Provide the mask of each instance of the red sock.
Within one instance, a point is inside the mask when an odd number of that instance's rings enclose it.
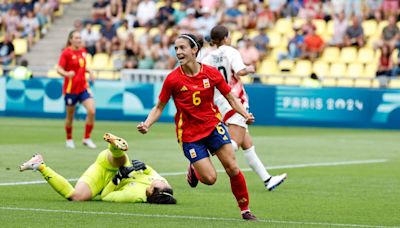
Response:
[[[71,127],[65,126],[66,136],[67,140],[73,139],[72,138],[72,125]]]
[[[238,205],[242,212],[249,209],[248,204],[249,206],[249,197],[245,179],[241,171],[239,171],[239,173],[235,176],[230,178],[231,186],[232,191],[238,203]]]
[[[85,127],[85,132],[84,139],[86,139],[90,138],[90,135],[93,128],[93,125],[86,124]]]

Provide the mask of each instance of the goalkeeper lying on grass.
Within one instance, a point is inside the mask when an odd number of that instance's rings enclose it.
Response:
[[[173,196],[173,191],[166,179],[161,176],[153,169],[142,162],[137,160],[130,162],[126,153],[128,146],[127,142],[121,138],[106,132],[103,139],[109,143],[109,147],[100,153],[94,163],[85,171],[76,184],[75,188],[63,177],[57,173],[45,164],[43,158],[40,154],[36,154],[29,160],[20,166],[20,171],[32,170],[40,172],[44,178],[53,188],[57,192],[66,199],[74,201],[85,201],[90,200],[100,194],[102,201],[140,203],[144,202],[160,204],[176,204],[176,200]]]

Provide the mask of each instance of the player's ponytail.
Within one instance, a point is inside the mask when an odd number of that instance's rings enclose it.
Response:
[[[177,202],[176,200],[173,196],[173,190],[170,188],[161,189],[157,188],[154,188],[153,194],[151,195],[147,198],[147,202],[151,204],[176,204]]]
[[[74,33],[78,31],[76,30],[72,30],[68,35],[67,43],[66,44],[65,48],[71,46],[71,40],[73,36]]]

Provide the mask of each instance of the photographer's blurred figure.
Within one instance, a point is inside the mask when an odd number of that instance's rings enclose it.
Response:
[[[28,67],[28,61],[25,59],[21,59],[20,64],[19,66],[18,66],[13,70],[9,73],[9,76],[14,79],[19,80],[27,80],[32,78],[33,77],[33,73],[32,72]]]
[[[303,81],[301,86],[303,87],[312,88],[321,88],[321,82],[318,76],[314,73],[312,73],[309,78],[305,78]]]

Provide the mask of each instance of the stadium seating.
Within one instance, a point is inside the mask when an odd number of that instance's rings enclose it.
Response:
[[[285,60],[280,61],[278,64],[278,68],[281,72],[291,72],[293,70],[294,66],[294,61],[285,59]],[[288,73],[284,73],[286,74]]]
[[[344,63],[338,62],[334,62],[336,63],[332,63],[331,67],[330,65],[329,74],[327,74],[331,77],[343,77],[341,76],[345,75],[346,69],[346,65]]]
[[[374,62],[375,60],[374,54],[375,54],[373,49],[368,47],[364,47],[359,49],[357,58],[357,62],[364,64],[368,64]]]
[[[376,34],[378,26],[377,22],[374,20],[367,20],[362,22],[363,32],[364,30],[364,35],[368,37],[373,36],[375,34]]]
[[[326,62],[331,63],[336,62],[339,58],[340,53],[340,49],[336,47],[327,47],[323,52],[322,57],[320,58]]]
[[[312,71],[320,77],[326,77],[329,71],[329,64],[326,62],[322,60],[318,60],[313,63]]]
[[[354,47],[343,47],[340,53],[339,61],[347,64],[352,62],[356,60],[357,58],[357,49]]]
[[[109,58],[108,54],[104,53],[96,53],[93,57],[91,67],[93,69],[97,69],[95,70],[102,69],[112,69],[109,62]]]
[[[311,61],[307,60],[299,60],[295,65],[292,71],[292,75],[295,76],[309,76],[312,72],[312,66]]]
[[[363,64],[361,63],[353,62],[348,65],[345,76],[350,77],[361,77],[363,75],[364,71]]]
[[[17,38],[12,41],[14,48],[15,55],[20,56],[26,54],[28,51],[28,43],[27,39],[23,38]]]

